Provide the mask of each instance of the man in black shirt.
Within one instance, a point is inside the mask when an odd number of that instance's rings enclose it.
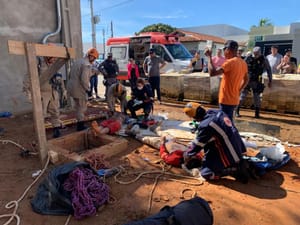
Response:
[[[137,83],[136,87],[132,90],[132,96],[131,100],[128,101],[127,107],[131,113],[132,118],[137,118],[136,113],[136,111],[142,108],[143,108],[144,112],[144,119],[146,120],[151,112],[153,107],[153,93],[151,88],[150,85],[146,84],[142,78],[137,79]]]

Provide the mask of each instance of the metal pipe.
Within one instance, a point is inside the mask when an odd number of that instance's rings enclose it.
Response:
[[[62,17],[61,16],[61,0],[56,0],[57,17],[57,28],[54,32],[50,33],[49,33],[43,38],[42,42],[43,44],[47,43],[47,39],[50,37],[57,35],[61,30]]]

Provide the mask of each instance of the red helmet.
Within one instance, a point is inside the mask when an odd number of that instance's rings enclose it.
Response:
[[[99,56],[99,54],[96,48],[90,48],[87,52],[88,57],[90,55],[94,57],[95,57],[96,60]]]

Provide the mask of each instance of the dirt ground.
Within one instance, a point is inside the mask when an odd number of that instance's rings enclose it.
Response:
[[[214,225],[271,225],[295,225],[300,224],[300,216],[299,212],[300,204],[299,198],[300,188],[300,148],[284,146],[290,154],[292,159],[285,166],[275,171],[270,171],[258,180],[252,180],[247,184],[242,184],[229,177],[216,182],[207,182],[201,183],[191,179],[181,178],[174,180],[168,180],[166,176],[162,176],[155,187],[151,204],[151,210],[148,215],[149,199],[157,174],[148,176],[129,184],[120,184],[115,182],[113,178],[109,178],[107,181],[111,189],[111,194],[117,200],[98,210],[97,215],[78,221],[71,217],[70,225],[120,225],[133,220],[139,219],[159,211],[165,205],[174,205],[185,199],[189,199],[195,193],[208,201],[212,209],[214,217]],[[13,144],[0,144],[0,215],[14,212],[5,208],[5,204],[10,201],[18,199],[24,191],[33,181],[32,174],[41,168],[38,156],[20,157],[20,150]],[[109,163],[113,166],[125,163],[125,157],[129,159],[131,171],[144,171],[161,169],[160,165],[154,162],[159,159],[158,151],[135,140],[129,138],[129,147],[125,152],[110,159]],[[33,151],[36,143],[31,113],[10,118],[0,118],[0,126],[5,129],[4,133],[0,136],[0,140],[12,140]],[[66,223],[67,216],[44,216],[33,212],[30,205],[30,200],[34,195],[38,184],[36,184],[19,204],[18,213],[21,219],[21,224],[28,225],[62,225]],[[266,123],[278,124],[281,128],[281,136],[290,143],[299,143],[298,136],[298,130],[300,118],[296,116],[282,116],[271,114],[261,114]],[[169,118],[181,120],[187,120],[180,107],[174,107],[164,104],[155,106],[154,114],[167,113]],[[245,120],[252,120],[252,112],[241,111]],[[177,174],[185,174],[179,169],[171,168],[170,172]],[[75,126],[69,126],[64,133],[75,132]],[[135,176],[119,178],[125,181],[131,180]],[[50,164],[45,175],[54,166]],[[0,219],[0,224],[4,223],[6,219]],[[51,131],[48,131],[48,138],[51,138]],[[11,224],[16,224],[14,220]]]

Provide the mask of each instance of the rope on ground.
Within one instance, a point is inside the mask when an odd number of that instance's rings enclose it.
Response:
[[[185,184],[196,186],[202,185],[204,183],[203,179],[195,177],[187,176],[178,174],[174,174],[169,172],[166,172],[172,167],[166,167],[166,164],[162,164],[162,170],[157,170],[140,172],[136,172],[128,173],[124,167],[120,167],[119,171],[114,177],[115,182],[123,185],[127,185],[133,183],[137,181],[142,177],[149,174],[157,174],[155,178],[155,180],[150,192],[148,204],[148,214],[150,213],[152,206],[153,194],[159,180],[160,179],[169,180]],[[134,179],[127,181],[121,181],[118,177],[123,174],[123,177],[127,175],[133,175],[138,174]],[[177,179],[173,178],[163,177],[164,175],[173,176],[173,177],[189,179],[197,180],[197,182],[182,181],[182,180]],[[184,189],[182,192],[181,197],[183,196],[183,193],[192,189]],[[193,197],[194,195],[195,197],[196,193],[194,190]]]
[[[9,144],[9,143],[14,145],[21,149],[23,153],[24,152],[28,152],[28,154],[35,155],[39,154],[38,153],[30,151],[30,152],[24,147],[21,145],[11,140],[6,140],[0,139],[0,143],[5,144]]]
[[[7,209],[13,209],[13,213],[0,215],[0,218],[8,218],[8,220],[2,225],[7,225],[11,223],[15,218],[17,222],[17,225],[19,225],[21,220],[19,215],[17,213],[17,209],[18,211],[19,204],[23,199],[32,187],[39,179],[44,173],[48,166],[50,159],[49,155],[46,162],[46,163],[40,174],[37,177],[25,190],[18,200],[11,201],[6,204],[5,207]]]

